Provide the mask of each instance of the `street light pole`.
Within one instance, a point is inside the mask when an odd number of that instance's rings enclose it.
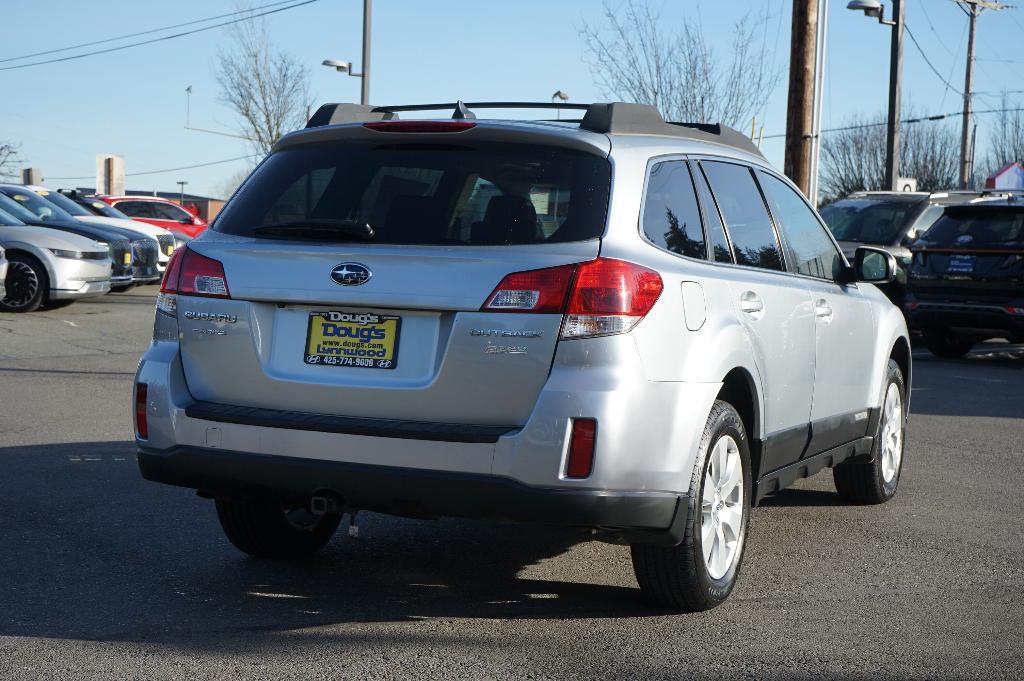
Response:
[[[893,17],[890,62],[889,95],[886,154],[885,184],[887,189],[894,191],[898,190],[900,147],[900,134],[899,125],[901,109],[901,90],[902,50],[904,23],[904,0],[893,0]]]
[[[899,124],[901,105],[902,48],[904,24],[904,0],[893,0],[893,20],[886,21],[884,14],[884,5],[877,0],[852,0],[847,5],[848,9],[864,12],[866,16],[877,18],[878,22],[892,28],[890,60],[889,96],[884,187],[891,191],[897,191],[900,150],[900,137]]]
[[[189,183],[186,181],[176,181],[180,188],[179,199],[179,203],[184,209],[184,186]]]
[[[362,58],[361,105],[368,105],[369,101],[370,83],[370,66],[371,22],[372,0],[364,0],[363,7],[363,35]]]

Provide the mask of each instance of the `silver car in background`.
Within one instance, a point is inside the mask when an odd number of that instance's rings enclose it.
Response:
[[[85,237],[43,227],[28,226],[12,215],[0,209],[0,244],[6,251],[8,262],[5,280],[6,288],[0,300],[0,312],[31,312],[42,306],[60,306],[80,299],[104,295],[110,291],[111,260],[106,246]]]
[[[148,479],[197,489],[214,500],[225,535],[240,550],[256,556],[296,557],[317,551],[331,538],[342,516],[364,510],[424,518],[455,516],[579,527],[590,537],[629,545],[641,591],[671,610],[705,610],[722,602],[733,589],[741,563],[752,506],[795,480],[833,466],[837,491],[858,503],[882,503],[897,493],[912,366],[904,316],[870,283],[891,281],[896,263],[884,250],[861,248],[850,265],[813,208],[743,135],[719,125],[667,124],[652,106],[619,103],[587,105],[579,122],[481,120],[460,103],[376,108],[325,104],[302,131],[285,136],[226,206],[213,226],[174,256],[162,283],[152,344],[137,369],[134,398],[139,467]],[[453,107],[452,119],[398,120],[398,112]],[[510,107],[507,103],[468,105],[472,109]]]

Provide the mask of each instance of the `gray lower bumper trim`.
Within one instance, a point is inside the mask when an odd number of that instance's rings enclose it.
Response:
[[[668,492],[629,492],[535,487],[497,476],[347,463],[189,447],[155,450],[139,447],[138,462],[144,479],[197,489],[211,495],[246,496],[273,494],[305,497],[328,493],[338,496],[346,507],[413,517],[453,516],[605,529],[618,535],[652,543],[678,544],[677,532],[681,531],[677,509],[685,519],[688,497]]]

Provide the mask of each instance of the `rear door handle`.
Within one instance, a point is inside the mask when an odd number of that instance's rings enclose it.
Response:
[[[741,295],[740,308],[743,312],[755,317],[760,317],[764,309],[764,305],[762,300],[757,294],[752,291],[746,291]]]

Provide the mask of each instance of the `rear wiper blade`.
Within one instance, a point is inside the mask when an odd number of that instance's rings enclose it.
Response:
[[[320,239],[372,241],[375,237],[375,231],[368,223],[351,220],[340,220],[311,218],[302,220],[266,225],[255,228],[254,235],[259,236],[294,238],[313,238]]]

